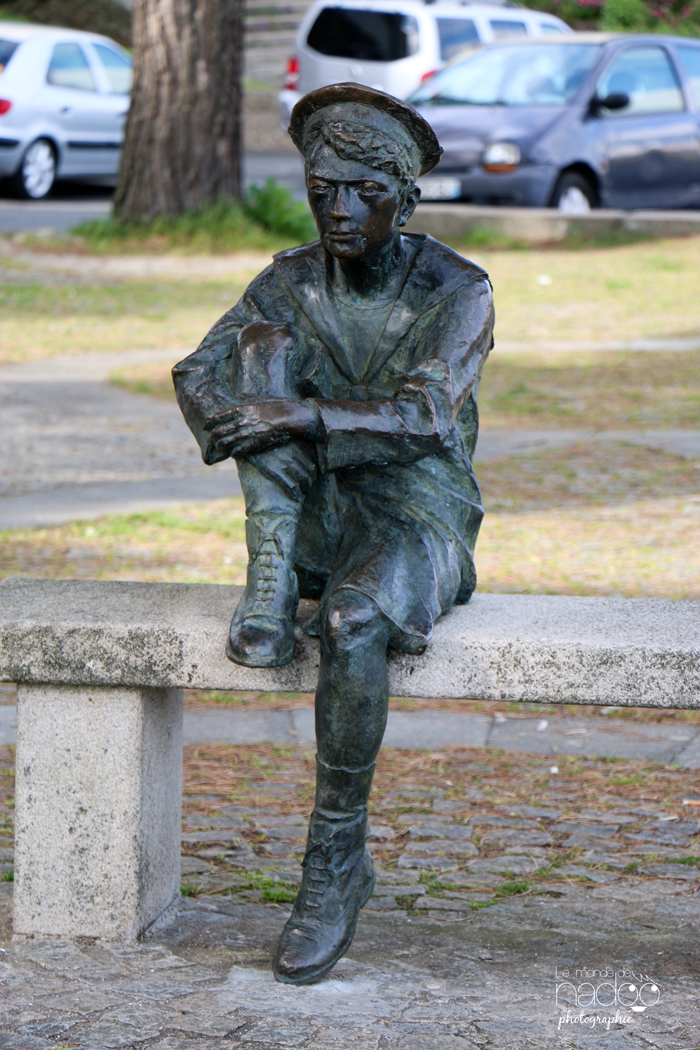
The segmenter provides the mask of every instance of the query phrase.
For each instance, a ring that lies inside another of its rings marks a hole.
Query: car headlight
[[[497,141],[489,144],[484,151],[482,157],[482,166],[487,171],[497,173],[508,173],[516,170],[521,160],[521,151],[517,144],[507,141]]]

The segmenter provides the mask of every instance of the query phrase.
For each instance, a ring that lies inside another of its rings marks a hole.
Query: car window
[[[546,23],[539,23],[538,30],[541,35],[551,35],[555,34],[566,35],[563,28],[554,24]]]
[[[437,24],[440,42],[441,59],[445,62],[449,61],[461,51],[473,44],[479,43],[480,39],[474,22],[470,19],[450,18],[437,18]]]
[[[500,19],[496,20],[492,19],[490,24],[496,40],[514,36],[527,36],[527,31],[525,23],[513,20]]]
[[[94,48],[107,76],[111,93],[129,95],[133,79],[133,63],[130,56],[125,53],[120,53],[109,47],[95,43]]]
[[[692,100],[695,107],[700,109],[700,48],[689,46],[677,46],[677,53],[686,76],[689,82]]]
[[[459,63],[443,70],[428,80],[410,99],[415,106],[455,104],[523,106],[560,106],[569,102],[600,56],[600,44],[542,43],[523,45],[495,45],[487,47]]]
[[[11,58],[18,46],[16,42],[0,39],[0,74],[4,71]]]
[[[62,43],[55,45],[47,75],[47,82],[55,86],[90,91],[97,90],[91,69],[82,49],[77,43]]]
[[[681,89],[667,53],[658,46],[628,49],[617,57],[598,82],[597,95],[602,99],[612,94],[627,94],[631,102],[622,109],[611,111],[603,109],[602,114],[610,118],[633,115],[647,115],[682,111],[684,107]]]
[[[418,24],[414,17],[396,13],[336,7],[327,7],[321,10],[310,30],[307,39],[308,46],[321,54],[328,56],[369,61],[389,62],[405,58],[418,52]]]

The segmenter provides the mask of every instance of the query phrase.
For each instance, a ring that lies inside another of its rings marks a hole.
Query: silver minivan
[[[407,98],[427,78],[460,53],[472,47],[499,40],[569,34],[573,31],[557,17],[515,6],[511,0],[488,4],[463,4],[442,0],[432,3],[422,3],[417,0],[316,0],[299,26],[294,54],[289,59],[284,89],[279,96],[283,126],[288,124],[291,110],[298,99],[308,91],[334,83],[351,81],[369,85],[400,98]]]

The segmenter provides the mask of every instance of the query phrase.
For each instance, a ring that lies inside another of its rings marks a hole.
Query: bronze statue
[[[246,588],[232,621],[227,653],[231,660],[250,666],[279,666],[292,660],[298,595],[319,599],[318,609],[303,629],[321,640],[321,663],[316,701],[317,781],[300,890],[272,965],[278,980],[302,985],[322,978],[350,947],[360,910],[374,891],[373,864],[366,846],[368,797],[388,712],[387,647],[416,654],[425,650],[435,620],[457,603],[468,602],[476,583],[473,552],[483,512],[472,460],[478,432],[477,393],[482,366],[492,346],[493,306],[486,273],[429,236],[400,234],[421,196],[414,179],[436,167],[441,152],[432,129],[410,106],[379,91],[354,84],[339,84],[306,94],[294,108],[289,134],[304,156],[309,201],[321,240],[281,253],[251,284],[239,303],[215,325],[196,352],[173,369],[179,404],[208,464],[235,457],[246,506],[249,561]]]

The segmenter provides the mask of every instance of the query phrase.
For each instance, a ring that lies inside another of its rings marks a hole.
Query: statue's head
[[[335,84],[312,92],[299,101],[292,112],[289,133],[304,157],[309,202],[324,246],[339,259],[355,259],[371,255],[383,247],[409,219],[420,197],[416,179],[434,168],[442,152],[431,126],[409,105],[382,92],[357,84]]]

